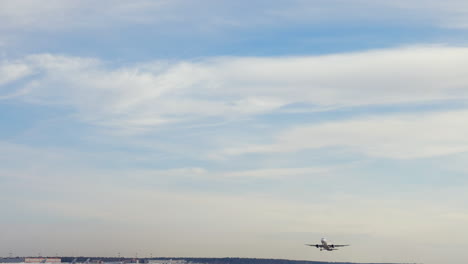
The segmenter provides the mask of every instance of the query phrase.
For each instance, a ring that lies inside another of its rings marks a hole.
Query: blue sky
[[[0,2],[0,202],[2,234],[0,238],[0,255],[29,255],[42,254],[116,256],[118,251],[127,256],[191,256],[279,258],[363,262],[466,263],[467,232],[460,228],[468,221],[467,171],[468,61],[468,4],[463,1],[361,1],[148,1],[47,1],[23,0]],[[303,246],[326,236],[332,241],[354,244],[350,248],[327,255]]]

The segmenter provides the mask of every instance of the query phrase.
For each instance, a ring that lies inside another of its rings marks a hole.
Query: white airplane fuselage
[[[328,251],[332,251],[337,250],[339,249],[335,248],[335,245],[333,244],[328,244],[327,240],[324,238],[322,238],[321,241],[320,251],[324,250]]]
[[[334,249],[330,247],[327,243],[326,239],[324,238],[321,239],[322,248],[319,250],[323,250],[324,249],[328,251],[332,251]]]

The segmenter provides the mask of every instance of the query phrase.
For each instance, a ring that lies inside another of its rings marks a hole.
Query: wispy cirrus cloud
[[[12,81],[14,81],[22,78],[31,74],[31,68],[27,65],[23,63],[14,63],[16,62],[11,63],[8,61],[4,61],[0,66],[0,85],[4,85]]]
[[[26,88],[19,88],[15,87],[11,88],[6,86],[13,82],[31,75],[33,70],[27,65],[23,63],[19,63],[7,61],[3,61],[5,62],[0,63],[0,100],[10,99],[24,95],[28,92]]]
[[[318,109],[330,109],[342,107],[442,101],[447,100],[468,100],[468,79],[464,69],[468,67],[468,48],[434,46],[430,47],[412,47],[323,56],[285,57],[258,58],[252,57],[229,57],[209,58],[196,61],[163,61],[116,67],[98,59],[51,55],[47,54],[30,56],[14,61],[3,61],[4,81],[24,80],[21,85],[10,87],[6,82],[2,89],[15,93],[22,89],[29,92],[18,97],[26,102],[67,106],[75,110],[80,120],[105,126],[149,129],[166,124],[216,117],[224,120],[242,117],[249,117],[279,111],[284,107],[296,104],[307,104]]]
[[[465,136],[468,131],[467,119],[468,111],[431,112],[415,114],[399,114],[395,115],[362,117],[357,119],[327,122],[319,124],[298,126],[284,131],[278,134],[271,144],[257,145],[250,145],[243,147],[236,147],[228,148],[223,151],[223,155],[237,155],[251,153],[285,153],[311,149],[340,148],[374,157],[380,157],[402,159],[425,158],[429,157],[463,153],[468,152],[468,142]]]

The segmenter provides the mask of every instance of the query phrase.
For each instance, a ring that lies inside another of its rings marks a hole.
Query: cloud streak
[[[109,67],[106,62],[96,59],[43,54],[30,56],[14,61],[2,62],[3,89],[21,95],[20,99],[27,102],[72,107],[83,121],[105,126],[120,128],[149,129],[167,124],[215,117],[227,120],[234,118],[249,117],[279,111],[284,107],[296,104],[307,104],[316,108],[331,109],[343,107],[428,102],[447,100],[466,100],[468,79],[464,69],[468,67],[468,48],[436,46],[432,47],[413,47],[321,56],[256,58],[252,57],[231,57],[209,58],[199,61],[155,62],[118,67]],[[23,80],[23,84],[19,86],[8,86],[9,82]],[[29,91],[24,95],[20,91]]]
[[[295,152],[310,149],[320,149],[337,147],[364,154],[368,156],[401,159],[423,158],[437,156],[463,153],[468,151],[468,142],[465,136],[468,131],[466,123],[468,112],[464,111],[438,112],[432,112],[421,114],[403,114],[387,116],[373,116],[342,121],[328,122],[312,125],[304,125],[289,129],[279,134],[272,144],[258,145],[250,145],[245,147],[229,148],[224,151],[224,155],[237,155],[249,153],[274,153]]]

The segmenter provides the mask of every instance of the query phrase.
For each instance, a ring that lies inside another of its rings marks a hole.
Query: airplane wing
[[[333,248],[336,247],[340,247],[351,246],[349,245],[331,245],[329,246]]]
[[[318,248],[322,248],[324,246],[320,244],[306,244],[304,245],[316,247]]]

